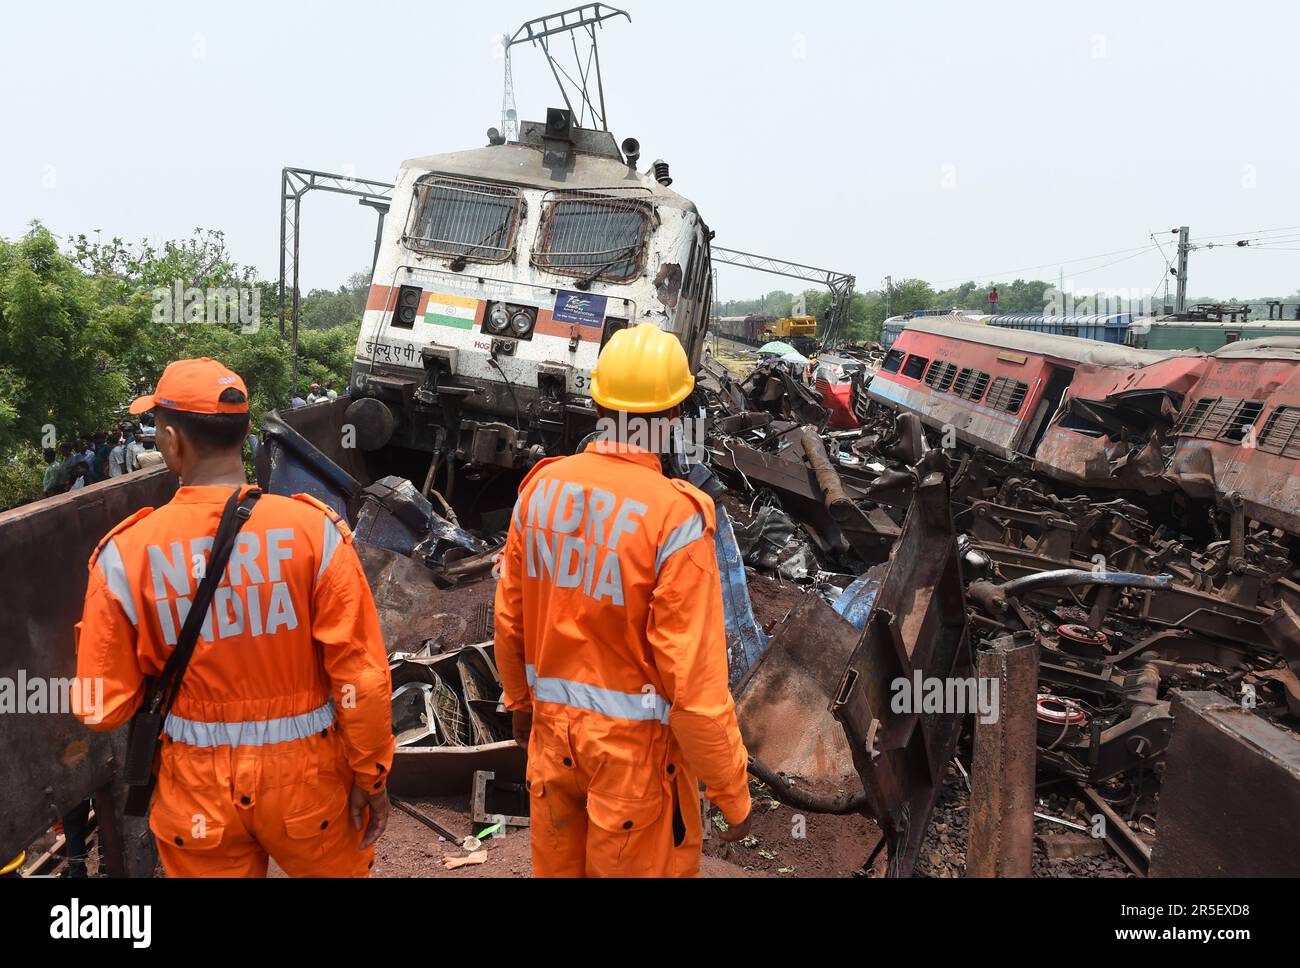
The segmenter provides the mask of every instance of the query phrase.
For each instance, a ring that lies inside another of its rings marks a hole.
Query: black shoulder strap
[[[185,672],[196,646],[200,631],[216,589],[226,568],[239,531],[251,515],[252,509],[262,492],[254,487],[240,500],[240,488],[234,491],[226,504],[216,533],[203,578],[199,584],[179,636],[177,643],[160,674],[151,712],[169,713],[177,695]]]

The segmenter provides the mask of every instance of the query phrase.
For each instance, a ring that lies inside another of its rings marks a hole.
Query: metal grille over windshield
[[[533,262],[540,267],[586,277],[620,281],[632,278],[639,269],[649,221],[649,206],[643,201],[627,198],[570,195],[548,197],[543,204],[543,223],[541,236]]]
[[[437,178],[418,184],[416,195],[416,220],[407,241],[416,250],[484,262],[501,262],[509,258],[519,217],[521,202],[519,191],[511,188],[448,178]]]

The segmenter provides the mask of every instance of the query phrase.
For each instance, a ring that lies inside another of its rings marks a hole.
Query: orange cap
[[[139,397],[130,406],[129,413],[140,414],[158,407],[201,414],[248,413],[247,391],[244,383],[238,375],[219,362],[206,358],[177,360],[166,367],[154,393]],[[245,401],[237,403],[220,402],[219,397],[224,391],[233,387],[244,393]]]

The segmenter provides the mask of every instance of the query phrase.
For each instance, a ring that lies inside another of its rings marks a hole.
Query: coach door
[[[1052,418],[1059,408],[1065,392],[1071,384],[1075,370],[1052,364],[1044,392],[1040,395],[1027,425],[1023,440],[1028,443],[1020,449],[1024,453],[1033,456]]]

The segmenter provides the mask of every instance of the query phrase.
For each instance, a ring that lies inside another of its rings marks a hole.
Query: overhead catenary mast
[[[1176,275],[1177,281],[1175,303],[1175,314],[1182,315],[1186,309],[1186,286],[1188,262],[1188,257],[1190,249],[1189,240],[1189,226],[1182,226],[1175,231],[1179,237],[1177,253],[1177,266]]]

